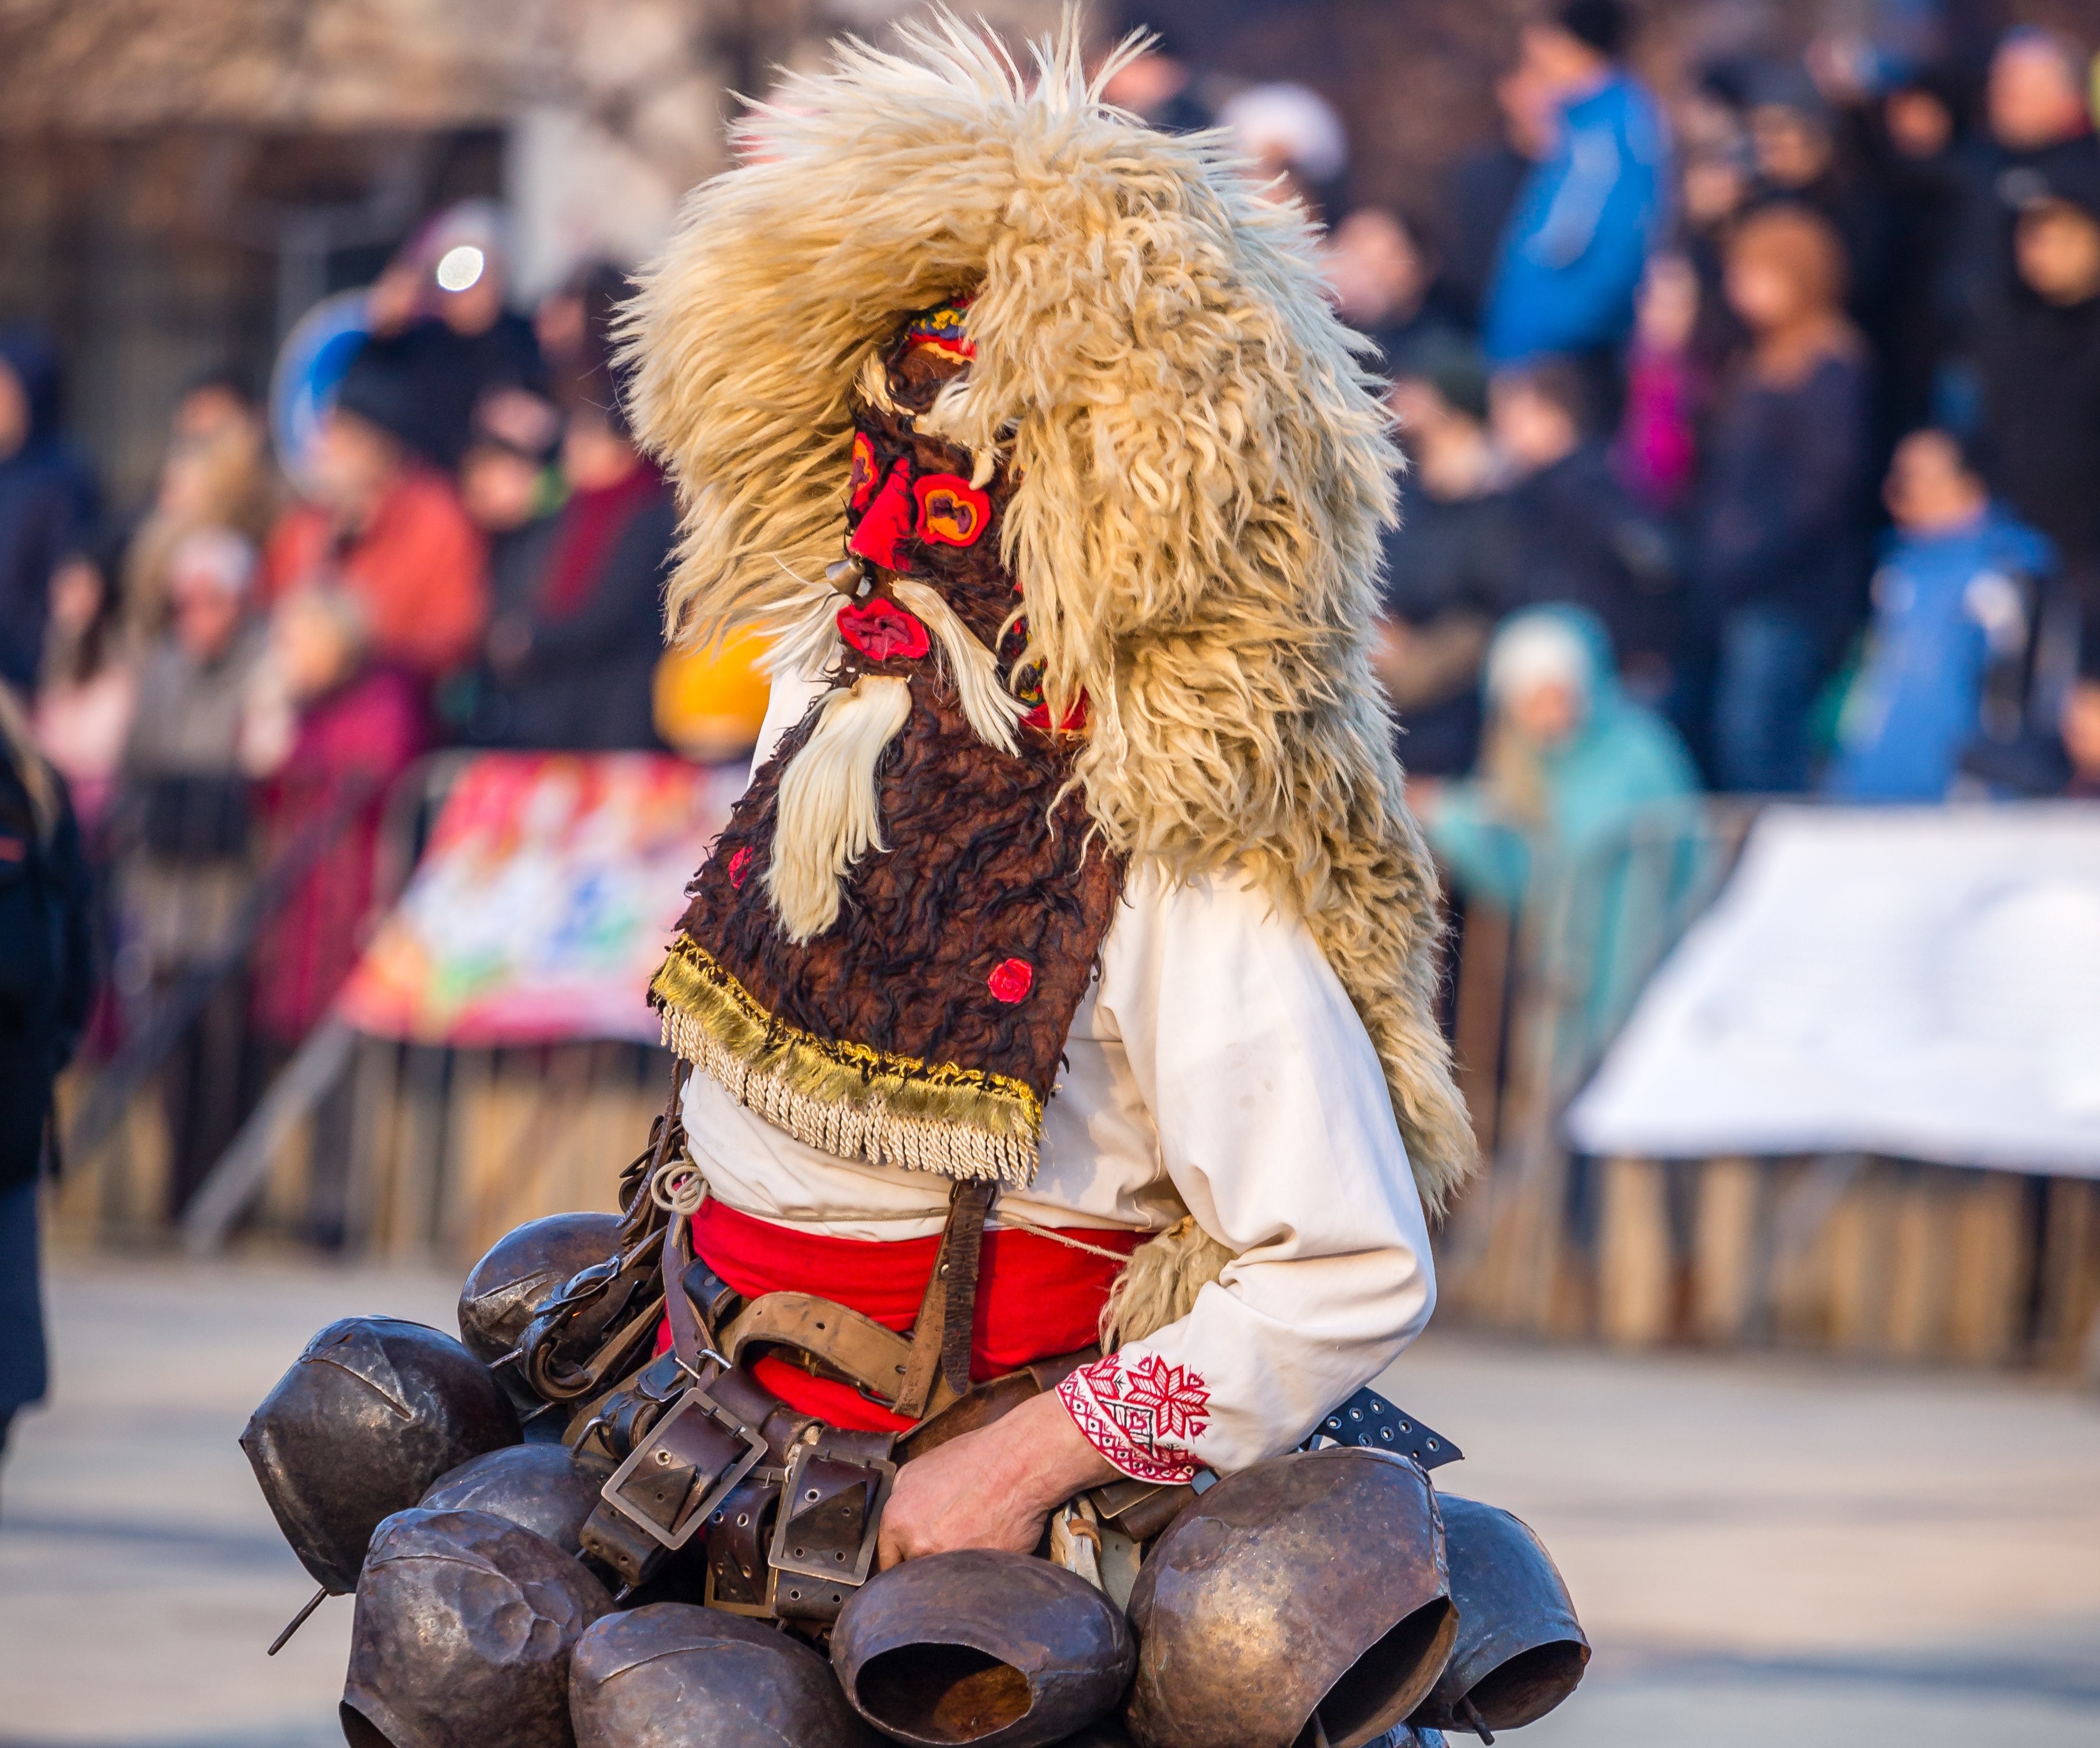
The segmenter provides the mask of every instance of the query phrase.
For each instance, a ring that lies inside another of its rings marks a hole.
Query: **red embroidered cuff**
[[[1057,1394],[1083,1436],[1118,1469],[1136,1479],[1174,1485],[1189,1481],[1201,1464],[1185,1447],[1187,1441],[1200,1434],[1208,1424],[1209,1388],[1198,1372],[1148,1355],[1127,1364],[1113,1354],[1074,1372],[1059,1386]]]

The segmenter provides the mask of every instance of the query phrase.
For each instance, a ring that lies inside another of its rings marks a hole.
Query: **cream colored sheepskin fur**
[[[905,316],[967,291],[975,366],[938,411],[942,431],[1020,470],[1003,533],[1057,709],[1083,692],[1089,726],[1076,770],[1092,817],[1111,845],[1182,872],[1239,867],[1285,911],[1306,918],[1379,1048],[1419,1187],[1435,1210],[1473,1164],[1473,1136],[1432,1012],[1439,950],[1436,878],[1403,798],[1387,716],[1368,663],[1382,524],[1392,513],[1395,454],[1378,399],[1321,291],[1302,220],[1265,202],[1218,137],[1169,138],[1102,106],[1082,70],[1074,31],[1038,51],[1031,82],[986,39],[949,20],[905,34],[899,54],[849,45],[828,74],[794,77],[741,125],[743,164],[694,191],[668,254],[646,275],[629,320],[636,427],[679,483],[685,527],[668,611],[673,635],[692,642],[733,625],[809,626],[824,567],[840,555],[855,382]]]
[[[833,691],[823,699],[819,719],[810,737],[783,770],[779,792],[775,836],[765,880],[788,938],[800,943],[827,932],[838,918],[841,879],[867,851],[885,850],[877,797],[876,770],[883,752],[907,721],[911,704],[908,682],[894,676],[864,675],[852,687]]]

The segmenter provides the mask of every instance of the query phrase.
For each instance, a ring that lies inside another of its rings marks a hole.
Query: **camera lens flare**
[[[440,258],[435,271],[435,281],[442,289],[452,293],[465,292],[479,281],[486,268],[486,258],[483,249],[470,245],[460,245],[448,250]]]

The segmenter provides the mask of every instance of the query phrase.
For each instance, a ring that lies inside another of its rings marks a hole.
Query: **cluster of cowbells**
[[[772,1622],[704,1606],[678,1567],[618,1601],[579,1543],[610,1470],[558,1443],[565,1416],[534,1412],[505,1357],[540,1308],[615,1245],[616,1218],[577,1214],[533,1222],[499,1243],[470,1275],[461,1305],[461,1342],[423,1326],[383,1318],[346,1318],[321,1331],[255,1413],[241,1441],[291,1547],[327,1592],[357,1598],[342,1724],[354,1748],[872,1748],[878,1741],[1028,1748],[1060,1742],[1159,1748],[1352,1748],[1440,1743],[1444,1729],[1490,1733],[1538,1718],[1573,1689],[1589,1653],[1560,1579],[1537,1538],[1507,1512],[1436,1492],[1414,1462],[1343,1445],[1290,1454],[1219,1480],[1148,1546],[1126,1607],[1051,1560],[982,1551],[911,1560],[871,1578],[845,1605],[823,1649]]]

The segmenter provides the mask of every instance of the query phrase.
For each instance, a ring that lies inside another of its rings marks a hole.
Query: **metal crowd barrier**
[[[203,950],[161,976],[142,972],[138,942],[117,942],[115,976],[126,1021],[122,1044],[100,1066],[76,1071],[65,1091],[62,1177],[51,1212],[60,1238],[86,1243],[180,1242],[195,1255],[218,1250],[237,1232],[359,1254],[473,1253],[517,1220],[565,1207],[608,1206],[616,1178],[662,1101],[663,1053],[621,1044],[574,1043],[528,1049],[452,1050],[367,1037],[327,1018],[261,1086],[247,989],[258,940],[307,870],[338,841],[369,793],[354,797],[267,862],[227,858],[239,880],[230,895],[198,885],[216,913],[163,916],[161,934],[197,940]],[[448,751],[421,761],[389,791],[377,845],[374,913],[382,911],[405,886],[447,793],[474,755]],[[176,1127],[198,1096],[233,1114],[192,1191],[176,1205]],[[143,850],[142,832],[120,824],[109,840],[110,889],[121,893]]]

